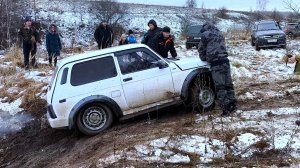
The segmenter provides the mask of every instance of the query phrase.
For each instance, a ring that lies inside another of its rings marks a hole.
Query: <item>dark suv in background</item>
[[[188,30],[187,34],[186,47],[188,49],[193,48],[191,47],[195,46],[197,47],[201,39],[201,35],[200,31],[202,27],[202,25],[193,25],[189,27]]]
[[[285,34],[288,35],[289,38],[293,39],[300,36],[300,22],[298,23],[287,23],[287,24],[284,29]]]
[[[285,33],[281,29],[278,23],[272,20],[265,20],[257,22],[256,22],[253,27],[253,31],[251,37],[251,45],[256,47],[255,48],[258,52],[261,48],[274,47],[279,47],[286,48],[286,37]]]

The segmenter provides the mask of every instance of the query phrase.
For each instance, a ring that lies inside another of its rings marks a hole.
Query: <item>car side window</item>
[[[71,74],[71,85],[74,86],[84,85],[85,84],[90,83],[101,80],[110,78],[118,76],[117,75],[117,73],[113,57],[109,56],[97,59],[87,61],[75,64],[72,69]]]
[[[127,53],[118,55],[117,58],[120,68],[122,74],[126,74],[136,72],[158,67],[157,65],[157,61],[160,59],[157,57],[156,56],[144,51],[134,51]]]

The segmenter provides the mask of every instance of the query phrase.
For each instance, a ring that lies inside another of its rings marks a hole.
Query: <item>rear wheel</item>
[[[209,75],[198,75],[190,90],[191,102],[192,108],[197,110],[200,112],[205,112],[210,111],[214,108],[215,104],[215,93],[213,89],[213,82],[210,77],[207,76]]]
[[[76,123],[78,128],[81,133],[88,135],[96,135],[110,127],[113,121],[113,116],[112,111],[105,105],[100,103],[96,103],[90,105],[84,109],[79,112],[81,113],[78,114]]]

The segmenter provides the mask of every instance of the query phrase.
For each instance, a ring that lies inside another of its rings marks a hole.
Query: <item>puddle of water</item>
[[[8,135],[16,132],[22,129],[25,125],[25,124],[33,119],[30,115],[22,113],[17,113],[13,115],[12,116],[9,112],[1,111],[0,109],[0,138],[4,138]]]

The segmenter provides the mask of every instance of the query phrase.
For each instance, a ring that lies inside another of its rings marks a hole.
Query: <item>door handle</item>
[[[133,79],[132,77],[127,77],[129,78],[124,78],[123,81],[125,82],[129,81]]]

